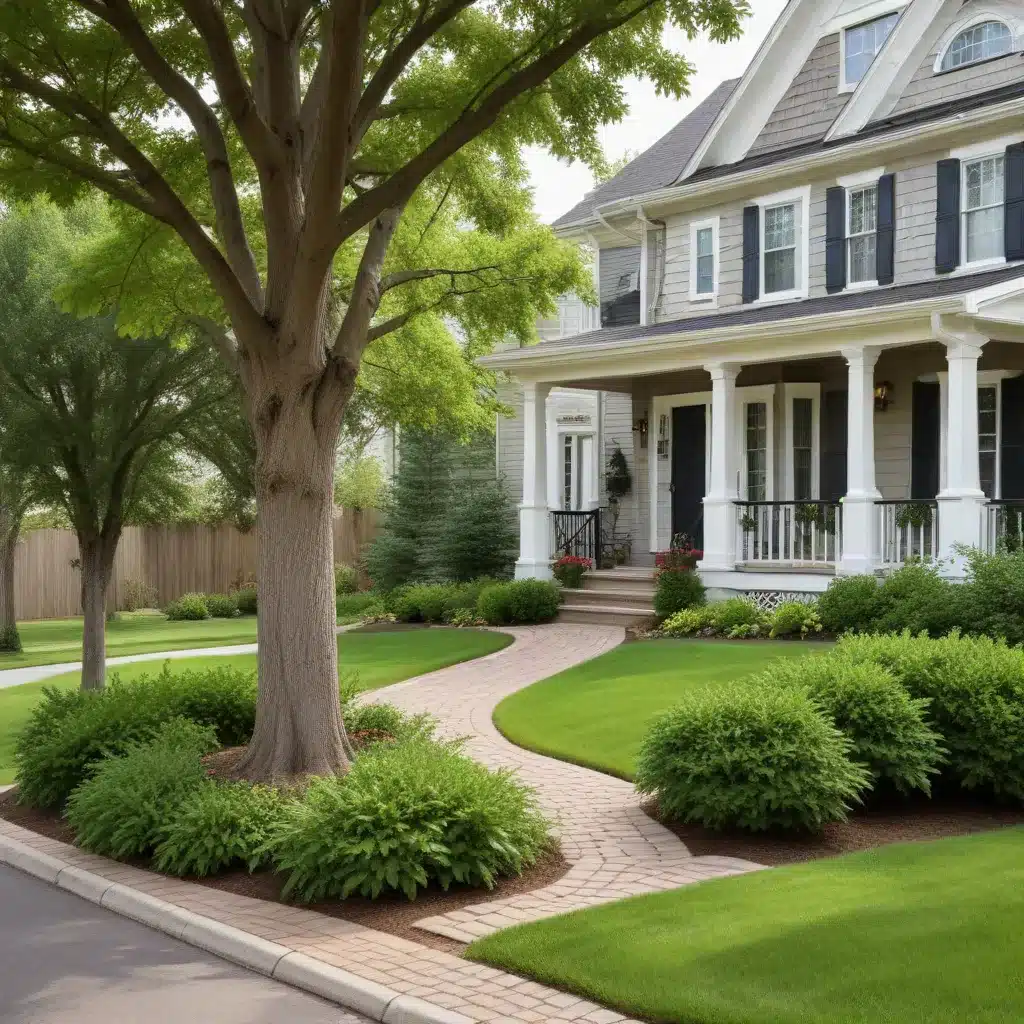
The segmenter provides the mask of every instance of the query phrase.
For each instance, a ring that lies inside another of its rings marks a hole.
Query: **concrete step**
[[[639,626],[655,619],[654,608],[624,607],[582,604],[574,602],[562,605],[557,618],[558,622],[578,624],[620,626],[625,628]]]
[[[583,590],[590,592],[604,591],[614,592],[647,593],[653,595],[656,585],[653,570],[618,569],[586,573],[583,578]]]
[[[622,607],[647,609],[653,606],[655,588],[643,589],[635,588],[603,588],[599,589],[587,588],[580,590],[568,590],[563,592],[563,602],[577,605]]]

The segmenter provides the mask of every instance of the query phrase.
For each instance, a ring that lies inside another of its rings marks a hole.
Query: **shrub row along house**
[[[632,535],[632,562],[643,566],[682,533],[704,553],[700,571],[711,588],[764,595],[820,593],[835,573],[863,573],[917,558],[950,559],[945,571],[962,572],[957,545],[995,546],[1001,532],[1020,527],[1012,506],[1024,497],[1024,4],[1015,0],[790,0],[742,79],[724,83],[666,136],[555,223],[559,234],[593,247],[601,310],[564,309],[561,327],[539,345],[486,357],[488,367],[508,371],[524,389],[518,418],[498,429],[523,434],[520,577],[549,576],[557,520],[571,510],[600,504],[601,453],[612,443],[603,413],[610,408],[633,470],[633,488],[622,509]],[[573,393],[585,410],[574,424]]]

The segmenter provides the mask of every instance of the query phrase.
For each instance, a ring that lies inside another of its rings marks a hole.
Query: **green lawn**
[[[522,747],[626,778],[632,777],[636,755],[651,718],[673,705],[682,693],[696,686],[727,684],[757,671],[779,657],[803,656],[822,647],[790,642],[738,642],[695,640],[662,640],[624,645],[605,655],[515,693],[499,704],[494,713],[495,724],[506,737]]]
[[[202,621],[168,621],[164,615],[152,612],[122,613],[119,619],[108,623],[106,630],[107,654],[110,658],[134,654],[249,643],[256,641],[256,616],[245,616],[233,619],[210,619]],[[20,654],[0,654],[0,670],[77,661],[81,659],[82,618],[20,622],[19,627],[24,649]]]
[[[338,638],[339,666],[342,673],[358,672],[361,689],[373,689],[501,650],[512,642],[511,636],[487,631],[444,629],[418,629],[409,631],[341,634]],[[79,683],[79,673],[69,673],[41,682],[0,689],[0,786],[14,781],[13,752],[15,737],[37,701],[43,686],[76,687]],[[256,667],[256,655],[232,655],[188,658],[170,661],[171,668],[196,669],[214,666]],[[157,660],[115,667],[107,671],[126,679],[159,672],[163,663]]]
[[[683,1024],[1017,1024],[1024,1019],[1024,828],[966,838],[886,847],[875,851],[702,884],[620,902],[497,933],[469,947],[469,957],[595,999],[634,1017]]]

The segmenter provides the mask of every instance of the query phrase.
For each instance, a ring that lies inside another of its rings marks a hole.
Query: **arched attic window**
[[[1008,25],[998,20],[988,20],[970,26],[957,34],[943,53],[936,71],[941,72],[951,71],[1010,53],[1014,48],[1014,36]]]

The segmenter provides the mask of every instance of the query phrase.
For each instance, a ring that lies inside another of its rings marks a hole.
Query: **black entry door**
[[[702,405],[678,407],[673,410],[672,439],[672,535],[685,534],[696,548],[703,548],[703,500],[706,495],[706,407]]]
[[[821,481],[820,492],[822,501],[837,502],[846,494],[847,488],[848,395],[846,391],[827,391],[822,395],[821,432]]]
[[[939,382],[917,382],[913,383],[912,398],[912,439],[911,498],[932,500],[938,494],[940,481],[940,429],[941,419]]]

